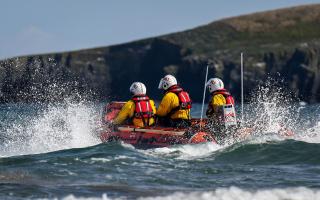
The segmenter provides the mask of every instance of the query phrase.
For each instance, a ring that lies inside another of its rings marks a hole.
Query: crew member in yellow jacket
[[[139,127],[145,127],[152,126],[155,122],[154,116],[156,113],[156,108],[153,100],[150,100],[148,96],[146,94],[146,88],[144,84],[140,82],[135,82],[130,86],[130,91],[133,95],[133,97],[127,102],[125,104],[120,111],[115,119],[114,118],[113,124],[119,125],[125,123],[128,119],[134,126]]]
[[[191,120],[190,111],[192,104],[191,100],[188,93],[181,88],[181,87],[177,85],[177,81],[175,77],[171,75],[167,75],[161,79],[158,88],[164,90],[165,94],[157,110],[157,115],[159,119],[164,125],[174,127],[183,128],[187,127],[191,125]]]
[[[234,105],[234,99],[230,93],[224,88],[224,84],[221,79],[217,78],[211,78],[206,84],[211,95],[211,98],[209,102],[208,107],[206,114],[208,118],[214,117],[214,115],[219,115],[221,114],[222,106],[227,105],[225,104],[230,104]]]
[[[215,129],[216,133],[215,132],[216,136],[219,136],[224,137],[225,131],[226,126],[231,124],[233,120],[230,121],[230,119],[234,119],[236,124],[236,114],[234,108],[234,98],[231,95],[224,87],[224,84],[221,79],[217,78],[212,78],[207,82],[206,87],[207,85],[208,89],[211,94],[211,98],[209,102],[208,107],[206,114],[209,119],[211,123],[211,128]],[[224,106],[226,106],[229,105],[229,110],[228,116],[233,118],[229,118],[227,122],[226,121],[224,114]],[[230,106],[233,107],[231,110]]]

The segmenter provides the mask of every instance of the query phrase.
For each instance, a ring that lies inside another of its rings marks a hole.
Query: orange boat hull
[[[173,145],[182,144],[194,144],[198,143],[211,142],[216,143],[215,139],[209,134],[202,132],[191,133],[186,130],[180,130],[169,128],[161,128],[161,127],[145,129],[141,129],[127,126],[129,127],[121,127],[126,130],[111,131],[110,129],[107,129],[101,133],[100,138],[103,142],[122,141],[125,143],[130,144],[137,148],[150,148],[165,147]]]

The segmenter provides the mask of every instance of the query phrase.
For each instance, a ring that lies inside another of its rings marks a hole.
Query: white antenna
[[[200,122],[200,129],[201,127],[201,126],[202,122],[201,124],[203,117],[203,113],[204,105],[206,90],[206,85],[207,81],[208,73],[209,64],[208,63],[206,70],[206,74],[204,86],[203,96],[202,103],[201,115]]]
[[[243,81],[244,76],[243,73],[243,52],[241,52],[241,122],[243,122],[244,114],[244,91],[243,84],[244,86]]]

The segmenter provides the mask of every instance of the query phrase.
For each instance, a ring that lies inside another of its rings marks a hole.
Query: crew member
[[[231,113],[228,113],[230,117],[234,117],[235,120],[234,101],[234,99],[230,93],[224,88],[224,84],[222,80],[218,78],[211,78],[206,84],[206,85],[208,89],[211,94],[211,97],[206,114],[209,119],[211,119],[214,124],[217,125],[218,130],[221,130],[222,125],[225,125],[224,112],[224,106],[226,105],[230,105],[231,107],[232,108],[227,111]]]
[[[134,82],[130,87],[130,91],[133,95],[131,99],[127,102],[124,105],[121,110],[118,114],[113,123],[117,125],[122,124],[127,120],[129,120],[134,126],[139,127],[146,127],[151,126],[155,123],[154,116],[156,114],[156,110],[155,106],[154,101],[149,99],[149,98],[146,94],[146,88],[144,84],[140,82]]]
[[[181,88],[177,83],[177,81],[175,77],[171,75],[167,75],[161,79],[158,88],[164,90],[164,95],[159,106],[157,110],[157,115],[159,118],[160,122],[167,126],[181,128],[185,128],[191,125],[191,121],[190,110],[192,106],[192,103],[188,93]]]

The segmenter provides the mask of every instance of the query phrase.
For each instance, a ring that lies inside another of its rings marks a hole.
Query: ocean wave
[[[182,200],[215,200],[244,200],[242,199],[251,200],[309,200],[311,199],[316,200],[320,200],[320,190],[311,189],[303,187],[296,188],[274,189],[261,189],[256,191],[252,190],[241,189],[236,187],[231,187],[229,188],[220,188],[213,191],[205,192],[193,192],[189,193],[183,192],[178,192],[171,195],[159,197],[147,197],[139,198],[139,200]]]
[[[201,192],[202,191],[190,192],[176,192],[172,194],[164,196],[140,197],[136,199],[140,200],[244,200],[242,199],[249,200],[320,200],[320,190],[303,187],[291,188],[283,188],[263,189],[253,190],[243,189],[236,187],[231,187],[227,188],[219,188],[215,190],[211,191],[207,191]],[[78,197],[74,195],[69,195],[62,198],[64,200],[124,200],[128,198],[124,197],[119,197],[115,198],[109,197],[106,193],[99,197]]]
[[[320,155],[320,145],[316,143],[309,143],[292,139],[288,140],[285,140],[278,138],[279,140],[269,136],[262,139],[254,139],[240,142],[230,145],[219,145],[210,143],[183,145],[145,150],[136,150],[136,151],[145,155],[157,158],[161,158],[181,160],[203,160],[207,161],[214,160],[215,163],[226,163],[249,164],[273,164],[271,165],[280,164],[319,164],[320,162],[316,155]]]
[[[320,153],[320,144],[316,143],[309,143],[290,139],[292,140],[273,140],[261,142],[261,143],[254,140],[243,141],[230,145],[219,145],[212,143],[193,144],[183,145],[176,145],[167,147],[143,150],[133,148],[132,146],[117,142],[113,143],[101,144],[89,147],[76,148],[66,149],[58,151],[38,154],[36,155],[28,155],[11,157],[11,160],[29,159],[30,158],[45,162],[49,159],[66,157],[67,158],[71,155],[80,162],[95,164],[96,163],[123,162],[130,161],[135,162],[146,160],[160,160],[164,162],[173,162],[174,160],[187,161],[201,161],[225,164],[231,164],[270,165],[309,164],[320,164],[318,157]],[[6,159],[3,156],[1,160]],[[138,163],[142,165],[143,161]]]

